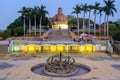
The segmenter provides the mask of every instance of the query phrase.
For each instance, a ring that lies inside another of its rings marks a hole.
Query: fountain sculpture
[[[46,64],[44,72],[49,75],[55,76],[53,75],[58,76],[69,76],[74,74],[78,72],[77,71],[76,67],[74,63],[75,63],[75,59],[70,57],[71,56],[63,56],[61,52],[60,55],[53,56],[48,58],[47,60],[47,64]]]
[[[47,60],[46,63],[41,63],[36,65],[31,68],[31,71],[35,73],[36,74],[43,75],[43,76],[58,77],[62,77],[77,76],[82,75],[87,73],[90,72],[90,68],[87,66],[83,64],[77,63],[76,63],[75,59],[70,57],[71,56],[63,56],[61,52],[60,53],[59,55],[50,56]]]

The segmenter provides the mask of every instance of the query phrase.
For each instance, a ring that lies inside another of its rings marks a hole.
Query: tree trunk
[[[79,22],[78,13],[77,15],[77,19],[78,31],[78,36],[79,34]]]
[[[106,14],[105,12],[104,23],[104,36],[106,36]]]
[[[39,25],[40,31],[40,36],[41,34],[41,24],[42,18],[40,16],[40,27]]]
[[[96,11],[95,13],[94,16],[95,14],[94,19],[94,34],[96,37]]]
[[[101,36],[101,14],[100,12],[99,21],[99,36]]]
[[[23,22],[24,28],[24,37],[25,35],[25,22],[26,24],[25,19],[25,15],[23,16],[24,18],[24,24]]]
[[[109,20],[109,15],[107,15],[107,36],[109,36],[109,25],[108,18]]]
[[[36,15],[34,15],[34,21],[35,33],[35,37],[36,35]]]
[[[29,16],[29,37],[31,34],[31,20]]]
[[[89,11],[89,29],[88,33],[90,34],[90,15],[91,11]]]
[[[83,34],[85,31],[85,11],[83,14]]]

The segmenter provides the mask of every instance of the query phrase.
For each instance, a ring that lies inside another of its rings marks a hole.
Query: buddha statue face
[[[58,8],[58,15],[61,15],[62,13],[62,8]]]

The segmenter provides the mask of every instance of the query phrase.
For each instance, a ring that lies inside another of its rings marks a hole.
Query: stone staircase
[[[61,29],[60,30],[56,29],[52,29],[49,31],[48,40],[51,41],[72,41],[72,38],[71,38],[69,30],[65,30]]]

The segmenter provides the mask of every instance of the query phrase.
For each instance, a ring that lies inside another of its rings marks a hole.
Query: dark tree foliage
[[[13,29],[19,26],[22,26],[23,24],[23,20],[21,16],[17,18],[17,20],[16,18],[14,22],[10,23],[7,27],[7,29]]]

